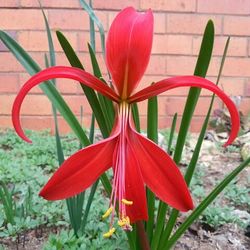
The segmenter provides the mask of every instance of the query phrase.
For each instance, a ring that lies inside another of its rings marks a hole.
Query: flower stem
[[[150,250],[150,247],[146,232],[145,231],[143,221],[140,221],[136,222],[138,238],[139,238],[141,248],[139,249],[144,250]]]

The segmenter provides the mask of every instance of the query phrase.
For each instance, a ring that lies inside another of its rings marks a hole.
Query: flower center
[[[104,219],[111,215],[110,224],[110,228],[108,232],[102,235],[107,238],[112,236],[115,231],[114,223],[115,217],[115,208],[119,209],[118,210],[118,220],[117,224],[124,230],[132,231],[132,227],[130,223],[130,218],[127,216],[126,209],[127,206],[132,206],[134,202],[127,199],[126,200],[125,180],[126,172],[125,174],[126,168],[126,159],[127,131],[128,123],[130,108],[127,102],[124,101],[119,104],[119,110],[118,114],[119,124],[121,124],[120,135],[117,142],[116,149],[114,153],[113,168],[114,175],[113,179],[112,190],[110,200],[110,204],[109,208],[102,217]]]

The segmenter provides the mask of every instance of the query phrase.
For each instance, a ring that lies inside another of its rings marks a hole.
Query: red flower
[[[34,76],[23,86],[15,100],[12,113],[13,123],[17,133],[26,141],[31,142],[24,134],[20,124],[20,119],[19,115],[22,101],[31,88],[40,83],[53,78],[68,78],[76,80],[108,97],[116,103],[117,107],[116,121],[110,137],[77,152],[66,160],[51,178],[39,194],[46,199],[51,200],[64,199],[82,192],[87,188],[105,171],[112,167],[114,174],[112,191],[109,208],[104,217],[112,213],[110,230],[105,236],[110,237],[114,231],[113,225],[114,221],[114,208],[118,203],[119,213],[119,219],[118,224],[125,229],[131,229],[130,223],[140,220],[147,220],[148,216],[144,183],[163,201],[181,211],[186,211],[193,208],[193,203],[186,184],[177,166],[167,153],[152,142],[135,131],[131,111],[131,104],[147,99],[173,88],[188,86],[203,88],[210,90],[219,96],[227,106],[232,118],[232,130],[226,145],[230,144],[236,137],[239,129],[239,118],[237,110],[234,104],[218,87],[208,80],[194,76],[183,76],[165,79],[134,94],[133,93],[144,73],[149,61],[152,44],[153,30],[153,16],[150,10],[144,14],[137,13],[131,6],[120,12],[112,23],[108,36],[106,46],[106,62],[113,81],[114,90],[92,75],[78,68],[66,67],[51,67],[40,72]]]

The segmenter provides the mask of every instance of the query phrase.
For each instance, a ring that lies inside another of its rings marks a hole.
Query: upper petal
[[[193,204],[188,188],[184,179],[180,171],[170,156],[153,142],[142,136],[138,133],[131,127],[130,132],[131,144],[137,158],[140,168],[143,179],[147,186],[162,200],[177,209],[181,211],[187,211],[193,208]]]
[[[133,7],[128,7],[119,13],[114,20],[109,31],[106,44],[106,62],[119,95],[123,98],[125,98],[129,96],[135,88],[143,75],[148,64],[152,45],[153,33],[153,16],[151,10],[150,10],[144,14],[136,12]]]
[[[231,131],[230,135],[227,141],[224,146],[226,146],[233,142],[233,140],[237,137],[240,126],[240,120],[238,111],[233,101],[219,88],[215,84],[208,80],[204,78],[196,76],[178,76],[180,77],[175,77],[162,80],[148,87],[147,87],[131,96],[129,99],[130,103],[142,101],[149,98],[157,95],[171,89],[181,87],[194,87],[203,88],[207,89],[211,91],[221,98],[226,105],[230,113],[232,122]]]
[[[20,111],[22,103],[25,97],[32,88],[37,85],[43,82],[56,78],[66,78],[75,80],[80,82],[80,83],[85,85],[98,91],[104,95],[115,101],[118,101],[118,97],[114,91],[97,78],[90,74],[78,68],[70,67],[59,66],[55,66],[41,71],[33,76],[23,85],[16,98],[13,104],[12,111],[12,119],[13,125],[18,135],[24,140],[28,142],[32,142],[25,136],[20,123]]]

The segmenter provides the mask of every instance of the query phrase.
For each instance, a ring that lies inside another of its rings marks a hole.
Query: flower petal
[[[122,98],[126,98],[130,95],[137,85],[144,73],[148,64],[152,45],[153,33],[153,16],[151,10],[144,14],[138,13],[132,7],[128,7],[119,13],[114,20],[110,28],[107,39],[106,48],[106,62],[113,79],[115,87]]]
[[[188,188],[184,179],[181,173],[178,168],[174,162],[167,153],[160,148],[154,143],[146,138],[142,136],[134,130],[131,125],[130,133],[131,143],[134,152],[137,157],[143,179],[147,186],[163,201],[167,203],[177,209],[181,211],[187,211],[193,208],[193,204]]]
[[[132,224],[136,221],[141,220],[148,220],[147,205],[145,189],[143,180],[140,169],[138,164],[137,157],[131,146],[129,142],[126,146],[126,170],[125,181],[126,199],[134,202],[131,206],[126,206],[126,212],[129,217]]]
[[[214,93],[219,96],[226,105],[230,113],[232,122],[231,131],[230,135],[227,141],[224,146],[230,145],[237,136],[240,126],[240,120],[238,111],[235,105],[231,99],[221,90],[213,83],[206,79],[200,77],[194,76],[178,76],[180,77],[175,77],[167,79],[162,80],[138,92],[129,98],[130,103],[142,101],[149,98],[171,89],[181,87],[195,87],[208,89]]]
[[[20,120],[20,111],[23,100],[31,88],[43,82],[56,78],[66,78],[75,80],[80,82],[80,83],[85,85],[98,91],[102,94],[117,102],[119,98],[114,91],[97,78],[86,72],[80,69],[71,67],[55,66],[57,67],[52,67],[39,72],[28,80],[23,86],[17,96],[14,102],[12,109],[12,119],[13,125],[18,135],[24,140],[28,142],[31,142],[25,135],[21,127]]]
[[[83,191],[89,187],[92,183],[96,181],[98,177],[110,167],[112,166],[113,154],[117,141],[117,137],[120,133],[119,129],[116,129],[112,136],[98,143],[89,146],[77,152],[70,157],[66,160],[53,175],[41,191],[39,195],[48,200],[58,200],[67,198],[75,195]]]

